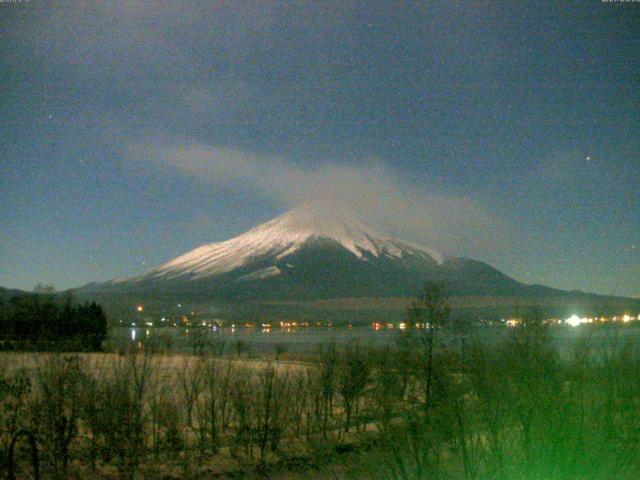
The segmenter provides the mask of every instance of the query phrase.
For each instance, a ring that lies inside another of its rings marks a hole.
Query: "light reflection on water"
[[[278,328],[218,328],[200,328],[195,335],[201,337],[197,339],[208,345],[224,343],[230,350],[239,340],[250,346],[256,351],[272,350],[278,347],[285,347],[288,351],[305,352],[318,345],[332,343],[340,344],[355,342],[362,345],[379,346],[387,345],[393,342],[395,331],[385,331],[377,332],[368,327],[357,327],[349,329],[345,327],[284,329]],[[173,350],[190,350],[195,339],[194,329],[168,328],[147,329],[145,328],[132,327],[128,328],[114,328],[110,333],[110,339],[118,343],[124,341],[154,341],[161,345],[170,343]]]
[[[207,348],[225,346],[225,351],[231,351],[239,341],[250,347],[254,353],[272,352],[277,348],[283,348],[290,352],[301,353],[314,353],[320,345],[331,343],[341,344],[356,343],[364,346],[381,347],[393,344],[396,337],[401,333],[397,330],[378,330],[365,326],[348,327],[324,328],[254,328],[203,328],[198,330],[177,328],[114,328],[110,334],[111,340],[120,343],[124,341],[141,342],[153,341],[160,345],[170,345],[170,350],[187,351],[193,348],[194,342],[199,341]],[[561,349],[571,348],[578,339],[588,338],[596,344],[600,342],[608,341],[613,337],[619,337],[621,341],[631,339],[640,343],[640,328],[630,328],[618,327],[593,330],[561,326],[550,329],[553,340]],[[479,340],[484,343],[493,343],[505,338],[511,333],[510,329],[498,327],[484,327],[464,336],[452,335],[445,337],[445,342],[455,345],[463,341]]]

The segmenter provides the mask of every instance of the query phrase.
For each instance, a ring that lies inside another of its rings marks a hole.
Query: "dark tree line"
[[[74,302],[70,296],[60,300],[51,295],[34,294],[34,295],[12,297],[7,303],[0,301],[0,349],[78,350],[98,350],[107,333],[107,320],[103,308],[94,302],[81,304]]]

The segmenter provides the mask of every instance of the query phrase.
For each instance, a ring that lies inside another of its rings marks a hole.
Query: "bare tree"
[[[78,434],[78,422],[80,415],[80,404],[81,388],[84,376],[78,356],[54,356],[46,361],[44,365],[38,367],[36,375],[36,384],[38,395],[35,399],[33,407],[33,416],[34,424],[45,446],[50,459],[53,465],[56,478],[67,478],[71,444]]]
[[[358,402],[368,384],[371,370],[371,366],[369,361],[361,347],[357,345],[347,345],[344,352],[341,357],[340,370],[338,374],[338,388],[343,399],[345,411],[345,432],[349,432],[354,405],[357,409]]]
[[[120,477],[124,479],[132,479],[135,475],[144,452],[145,440],[145,415],[147,396],[152,378],[151,357],[146,352],[141,356],[137,350],[133,350],[125,357],[116,359],[112,370],[104,372],[95,386],[94,396],[95,408],[85,410],[86,422],[102,446],[101,450],[105,461],[115,458]]]
[[[235,424],[234,437],[232,453],[236,452],[238,448],[243,448],[245,455],[252,457],[253,453],[253,428],[251,407],[254,400],[253,396],[252,371],[247,368],[240,368],[235,371],[236,375],[231,380],[230,384],[231,402],[232,402]]]
[[[234,374],[232,362],[224,363],[220,360],[213,358],[203,359],[202,370],[203,384],[202,401],[197,403],[198,417],[201,445],[208,444],[211,452],[216,453],[220,446],[220,436],[225,430],[228,422],[229,412],[231,379]]]
[[[193,364],[185,360],[179,368],[177,378],[182,400],[182,404],[185,410],[187,427],[193,429],[193,415],[197,400],[203,388],[203,363],[199,361]]]
[[[287,417],[285,413],[285,403],[289,395],[289,387],[288,376],[277,372],[274,366],[270,364],[259,372],[254,411],[256,419],[255,431],[260,457],[260,463],[264,464],[268,445],[274,452],[278,447],[279,442],[285,429]]]
[[[434,353],[440,342],[443,328],[448,326],[450,310],[447,288],[443,284],[433,283],[428,283],[407,310],[406,321],[408,328],[417,330],[418,345],[420,349],[420,358],[421,378],[424,389],[424,410],[426,415],[432,405],[433,396],[434,364]]]

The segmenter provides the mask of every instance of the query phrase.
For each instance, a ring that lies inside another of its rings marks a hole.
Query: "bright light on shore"
[[[566,319],[565,323],[573,327],[578,327],[581,323],[585,323],[587,319],[585,319],[581,318],[576,315],[572,315],[572,316]]]
[[[594,321],[598,322],[598,320],[597,316],[595,319],[591,317],[579,317],[575,314],[570,317],[566,319],[565,319],[564,323],[569,325],[573,327],[577,327],[581,324],[589,323],[590,324],[594,322]],[[602,319],[600,319],[600,321],[605,321]],[[615,316],[614,319],[615,321]]]

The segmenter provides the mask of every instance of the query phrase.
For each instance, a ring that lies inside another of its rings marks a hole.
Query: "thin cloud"
[[[381,161],[376,159],[356,164],[325,163],[320,166],[303,168],[286,159],[262,157],[233,147],[210,146],[194,141],[163,142],[156,140],[131,145],[128,150],[129,158],[139,161],[150,161],[171,166],[184,173],[196,176],[218,187],[243,189],[286,208],[307,202],[335,202],[346,205],[373,226],[393,234],[437,248],[447,253],[460,254],[472,253],[478,257],[502,247],[504,230],[497,218],[476,201],[463,195],[437,191],[423,181],[420,185],[410,183],[393,172]]]

